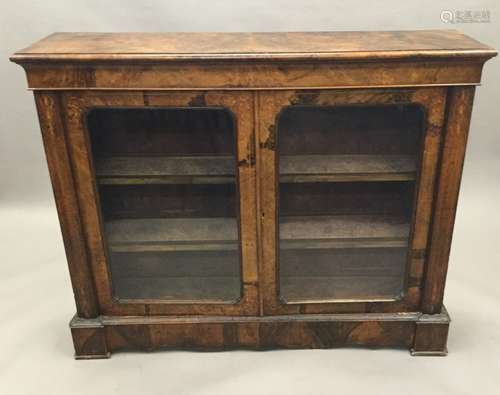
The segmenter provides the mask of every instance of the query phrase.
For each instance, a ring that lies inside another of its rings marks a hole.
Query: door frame
[[[256,182],[254,140],[254,96],[248,92],[193,91],[169,92],[142,91],[116,92],[90,91],[72,91],[61,93],[68,152],[73,175],[88,259],[95,288],[100,314],[107,315],[258,315],[259,308],[256,207]],[[232,112],[235,120],[236,138],[236,153],[239,206],[238,218],[240,231],[242,296],[236,303],[192,302],[183,302],[160,300],[121,300],[114,296],[106,251],[96,179],[89,138],[85,120],[86,113],[95,108],[160,108],[173,107],[205,108],[209,107],[224,108]]]
[[[366,313],[418,311],[421,303],[424,274],[437,173],[444,127],[447,87],[417,87],[415,88],[382,88],[360,89],[316,90],[299,91],[291,90],[257,92],[256,108],[258,113],[257,136],[258,203],[259,223],[261,245],[261,276],[263,307],[264,314]],[[278,227],[278,171],[276,150],[277,146],[277,119],[283,108],[290,106],[331,106],[355,104],[386,105],[399,105],[416,104],[423,108],[425,114],[423,136],[416,186],[414,210],[412,215],[406,280],[403,295],[390,301],[339,301],[296,303],[285,303],[279,298]]]

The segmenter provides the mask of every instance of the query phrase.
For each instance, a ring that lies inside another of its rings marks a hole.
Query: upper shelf
[[[187,156],[183,157],[108,157],[97,159],[96,164],[96,171],[99,184],[139,184],[230,183],[234,183],[235,165],[234,158],[230,156]],[[322,182],[345,181],[380,181],[411,180],[416,178],[416,168],[415,159],[408,155],[299,155],[295,156],[281,156],[280,161],[280,182]]]
[[[409,155],[299,155],[295,156],[284,156],[280,157],[280,182],[311,182],[334,181],[377,181],[408,180],[415,179],[416,175],[416,166],[415,159]]]
[[[230,156],[198,156],[158,157],[153,156],[149,157],[105,157],[96,159],[96,172],[99,184],[167,184],[234,183],[235,163],[234,158]]]

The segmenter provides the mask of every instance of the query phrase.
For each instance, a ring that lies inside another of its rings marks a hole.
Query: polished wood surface
[[[447,332],[450,320],[447,311],[443,312],[429,316],[419,313],[306,315],[254,317],[102,317],[95,319],[82,319],[75,316],[70,323],[77,359],[109,358],[111,352],[130,349],[147,351],[159,349],[230,350],[235,349],[251,349],[262,350],[279,348],[290,349],[304,348],[323,349],[349,346],[411,348],[414,355],[446,355],[446,344]]]
[[[63,117],[60,96],[49,93],[35,93],[35,99],[43,141],[59,218],[75,299],[77,312],[80,317],[85,318],[95,317],[99,313],[99,309],[94,287],[85,244],[82,223],[79,213],[79,208],[75,186],[67,150],[67,141],[62,123]]]
[[[10,57],[26,69],[29,89],[33,88],[78,312],[70,325],[77,359],[102,358],[117,350],[171,348],[219,349],[320,348],[355,346],[411,348],[414,355],[445,355],[449,320],[442,301],[475,85],[480,84],[483,62],[496,55],[496,51],[454,30],[385,32],[212,33],[55,33]],[[96,113],[88,125],[88,114],[94,109],[225,109],[212,126],[203,127],[205,117],[191,123],[185,113],[166,127],[170,115],[116,116],[107,119]],[[218,137],[218,156],[205,153],[203,137]],[[304,114],[311,108],[348,108],[345,113]],[[191,147],[200,157],[181,150],[189,129],[195,133]],[[204,194],[222,197],[236,191],[225,203],[208,204]],[[280,121],[291,132],[286,145],[280,138]],[[160,134],[174,128],[176,137],[166,142]],[[93,144],[91,128],[106,137]],[[197,196],[187,201],[182,194],[190,187]],[[235,143],[221,130],[235,128]],[[166,257],[182,257],[168,267]],[[118,266],[109,263],[112,256],[118,256]],[[206,300],[185,300],[192,294]],[[376,138],[367,138],[365,131],[375,132]],[[304,113],[290,117],[289,109]],[[127,254],[140,254],[140,262]],[[241,265],[232,265],[237,254]]]
[[[348,87],[365,87],[442,86],[476,84],[480,83],[482,64],[488,59],[496,55],[496,51],[456,31],[425,31],[377,32],[233,33],[57,33],[12,56],[11,60],[21,64],[27,70],[28,84],[31,89],[163,90],[210,89],[239,90],[335,88]],[[232,67],[236,60],[239,67]]]
[[[463,165],[475,91],[474,87],[467,88],[451,88],[448,97],[449,104],[441,158],[441,170],[438,180],[438,191],[435,204],[432,228],[430,235],[430,245],[427,264],[426,278],[421,310],[429,315],[440,311],[443,301],[450,250],[457,206]]]
[[[271,61],[259,63],[249,61],[238,63],[238,67],[227,63],[183,63],[181,67],[174,63],[161,63],[152,65],[129,62],[122,65],[108,64],[54,62],[50,64],[43,62],[22,64],[26,70],[29,88],[35,90],[86,90],[141,91],[179,91],[188,90],[205,91],[209,90],[224,91],[282,90],[287,89],[301,90],[381,87],[392,88],[423,86],[439,86],[476,85],[480,83],[483,59],[464,59],[451,62],[437,58],[426,61],[390,60],[377,62],[370,60],[359,62],[275,62]]]
[[[13,55],[12,60],[19,62],[42,61],[110,61],[171,60],[281,60],[311,60],[315,59],[348,60],[419,58],[426,57],[467,57],[488,58],[496,53],[493,49],[457,31],[449,30],[422,30],[416,31],[361,32],[320,32],[254,33],[55,33]]]

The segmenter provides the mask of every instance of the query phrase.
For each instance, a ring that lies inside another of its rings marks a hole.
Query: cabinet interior
[[[221,108],[102,108],[92,110],[87,117],[106,245],[115,296],[121,299],[132,299],[234,303],[241,297],[241,269],[235,121],[231,113]],[[277,245],[279,295],[283,303],[294,303],[398,299],[404,290],[409,242],[422,131],[423,111],[416,105],[295,106],[284,108],[277,118],[277,168],[279,176],[278,211],[279,235]]]
[[[380,105],[374,106],[351,105],[347,106],[294,106],[285,108],[279,115],[277,125],[279,188],[278,221],[279,225],[278,254],[279,291],[282,302],[293,303],[375,300],[396,300],[404,290],[409,242],[422,131],[423,112],[419,106]]]
[[[140,109],[122,108],[112,109],[93,109],[86,118],[92,149],[106,245],[112,280],[114,295],[120,299],[144,299],[189,302],[233,303],[241,297],[241,271],[238,214],[239,210],[235,152],[236,129],[232,114],[223,108],[146,108]]]

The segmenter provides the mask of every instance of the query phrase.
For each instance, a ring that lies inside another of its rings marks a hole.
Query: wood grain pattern
[[[104,326],[98,318],[90,319],[83,319],[75,316],[71,322],[70,325],[75,351],[75,359],[95,359],[110,358],[110,352],[107,346],[107,340],[105,334]]]
[[[447,108],[447,120],[441,157],[440,171],[438,181],[436,202],[434,208],[432,230],[430,236],[430,246],[426,269],[425,287],[421,307],[423,312],[431,314],[441,312],[447,271],[460,184],[468,134],[474,94],[474,88],[452,88],[449,93]]]
[[[85,328],[104,326],[107,350],[112,351],[127,350],[184,349],[207,350],[226,350],[238,348],[259,349],[283,348],[287,349],[302,348],[332,348],[349,346],[410,348],[414,344],[416,325],[421,321],[421,313],[379,314],[361,314],[310,315],[265,317],[103,317],[96,321],[85,321],[75,317],[70,325],[78,342],[84,341],[87,335]],[[433,317],[434,321],[444,324],[449,321],[448,315],[444,313]]]
[[[475,84],[480,82],[482,64],[489,58],[496,55],[496,51],[456,31],[428,31],[373,32],[218,33],[56,33],[13,55],[10,59],[26,68],[29,87],[33,89],[112,89],[117,90],[206,89],[291,89],[394,86]],[[343,72],[348,67],[349,73]]]
[[[111,313],[117,310],[131,314],[144,314],[146,310],[143,305],[126,305],[116,308],[117,302],[112,293],[112,287],[111,278],[103,241],[101,212],[95,182],[95,174],[85,122],[84,114],[86,110],[85,103],[86,95],[77,95],[67,92],[61,95],[62,104],[65,108],[64,119],[68,141],[68,151],[75,181],[75,189],[79,204],[84,238],[89,255],[100,312],[106,312]],[[140,93],[121,97],[98,97],[94,104],[95,106],[112,105],[118,103],[131,106],[144,105],[143,97]]]
[[[447,347],[448,332],[450,323],[450,319],[446,310],[443,305],[441,313],[438,313],[429,315],[425,314],[421,315],[416,323],[414,343],[410,351],[413,356],[446,356],[448,352]]]
[[[187,63],[181,67],[175,64],[143,65],[129,64],[119,65],[80,65],[55,63],[53,67],[44,63],[36,64],[24,64],[30,89],[61,90],[136,90],[141,91],[148,90],[197,91],[218,90],[242,91],[255,90],[275,90],[292,89],[296,90],[349,88],[435,86],[468,85],[479,84],[481,78],[482,60],[467,60],[452,62],[431,59],[427,62],[416,62],[400,61],[347,63],[335,62],[297,64],[293,63],[241,63],[236,67],[232,64],[220,63],[204,65]]]
[[[447,30],[423,30],[419,31],[355,32],[298,32],[256,33],[55,33],[24,49],[12,56],[11,60],[18,62],[49,61],[93,61],[190,60],[234,60],[238,61],[255,60],[311,60],[315,59],[328,60],[347,60],[419,58],[434,57],[470,57],[485,58],[493,56],[496,52],[491,48],[457,31]]]
[[[76,195],[72,171],[69,158],[66,133],[62,119],[60,96],[52,93],[36,93],[35,98],[45,151],[59,218],[72,284],[78,315],[83,318],[92,318],[98,315],[99,309],[93,284],[93,279],[89,264],[83,233],[79,209],[79,205]]]

